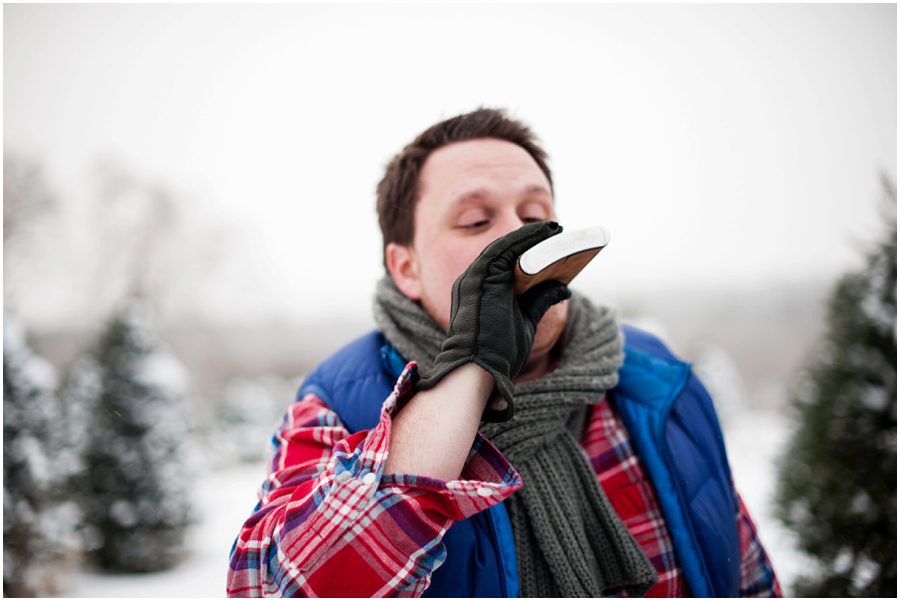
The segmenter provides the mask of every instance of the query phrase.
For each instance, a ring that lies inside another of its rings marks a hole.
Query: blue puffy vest
[[[710,396],[686,363],[679,361],[656,337],[625,325],[625,358],[617,386],[609,394],[629,433],[632,444],[654,487],[692,597],[726,597],[739,595],[740,553],[736,517],[738,508],[719,424]],[[512,528],[504,504],[500,504],[452,525],[444,536],[445,562],[433,572],[425,597],[515,597],[520,594]],[[306,378],[297,395],[298,401],[311,391],[336,412],[351,433],[376,426],[379,420],[381,407],[406,363],[377,330],[357,339],[335,353]]]

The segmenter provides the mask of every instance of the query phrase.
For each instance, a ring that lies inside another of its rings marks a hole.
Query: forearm
[[[471,449],[488,399],[495,386],[493,378],[484,370],[472,362],[458,368],[451,372],[433,388],[418,392],[394,417],[388,458],[385,469],[386,473],[416,474],[446,481],[458,479]]]

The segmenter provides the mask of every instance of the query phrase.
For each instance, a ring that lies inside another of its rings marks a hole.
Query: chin
[[[532,361],[546,355],[550,352],[560,339],[565,331],[568,314],[569,301],[564,301],[551,307],[545,314],[539,323],[536,332],[531,355]]]

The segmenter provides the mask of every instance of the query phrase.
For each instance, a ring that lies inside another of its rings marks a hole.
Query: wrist
[[[455,375],[461,379],[465,379],[468,383],[476,389],[476,396],[485,398],[485,402],[492,392],[495,385],[494,377],[486,370],[474,362],[470,362],[461,366],[449,374],[448,377]]]

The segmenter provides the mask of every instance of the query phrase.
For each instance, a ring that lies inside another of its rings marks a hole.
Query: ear
[[[410,247],[390,242],[385,249],[387,269],[393,280],[402,293],[413,301],[421,300],[422,288],[420,276],[420,266],[414,250]]]

